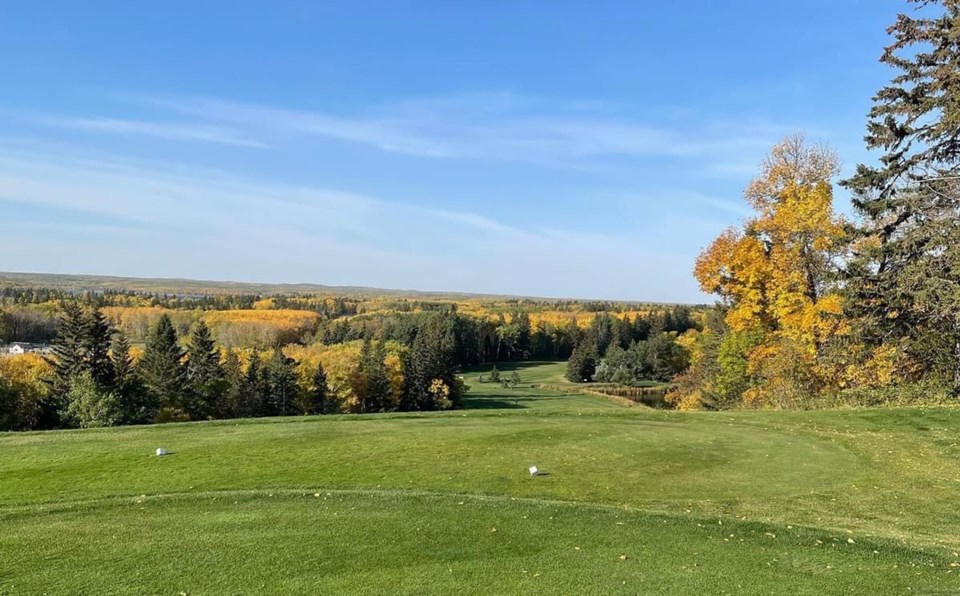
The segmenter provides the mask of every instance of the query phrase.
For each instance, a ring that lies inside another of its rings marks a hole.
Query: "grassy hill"
[[[960,410],[950,408],[819,412],[683,413],[627,408],[585,395],[475,383],[474,371],[466,376],[472,387],[469,410],[436,414],[349,416],[198,423],[94,430],[0,435],[0,594],[275,594],[324,593],[771,594],[952,594],[960,592]],[[555,381],[561,369],[550,364],[526,367],[524,381]],[[151,454],[161,445],[173,453],[160,459]],[[529,465],[538,465],[547,475],[530,477]]]

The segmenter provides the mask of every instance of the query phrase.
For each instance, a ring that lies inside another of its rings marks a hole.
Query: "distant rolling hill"
[[[60,274],[17,272],[0,272],[0,286],[56,288],[71,291],[83,292],[88,291],[126,290],[146,292],[191,295],[232,294],[276,295],[281,294],[322,294],[352,296],[384,296],[461,299],[479,298],[492,299],[567,300],[592,301],[590,298],[545,297],[442,291],[427,291],[403,289],[391,289],[357,286],[336,286],[308,283],[293,283],[287,284],[198,280],[175,278],[146,278],[75,274]],[[668,305],[663,303],[637,301],[597,300],[603,302],[655,305]]]

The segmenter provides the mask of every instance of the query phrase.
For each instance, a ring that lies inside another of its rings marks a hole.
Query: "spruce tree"
[[[184,402],[184,396],[187,385],[185,368],[182,363],[183,353],[178,343],[177,334],[169,315],[163,314],[149,336],[144,355],[139,364],[140,372],[148,390],[161,408],[178,415],[187,413]]]
[[[19,430],[19,421],[20,417],[18,414],[20,397],[17,390],[7,381],[2,377],[0,377],[0,431],[6,431]]]
[[[278,346],[269,362],[267,368],[268,390],[265,402],[264,414],[268,416],[285,416],[294,412],[298,396],[298,387],[296,381],[295,362],[283,354],[282,350]]]
[[[567,367],[565,375],[570,382],[579,383],[583,381],[582,372],[583,365],[581,352],[576,346],[572,352],[570,357],[567,363]]]
[[[425,327],[418,332],[410,350],[409,359],[409,369],[405,373],[405,390],[408,394],[404,402],[408,404],[411,410],[434,410],[428,389],[434,376],[435,363],[438,358],[439,339],[429,328]]]
[[[124,333],[119,332],[115,334],[111,350],[111,358],[114,374],[114,386],[117,388],[121,387],[137,374],[136,372],[133,358],[131,354],[129,340]]]
[[[866,139],[867,148],[884,152],[877,166],[859,165],[854,176],[843,183],[853,191],[853,205],[863,224],[852,236],[852,258],[846,272],[845,284],[852,313],[858,320],[855,328],[867,344],[887,344],[903,348],[923,370],[938,370],[952,377],[954,384],[960,387],[960,133],[960,43],[960,4],[954,0],[909,0],[925,10],[915,16],[901,15],[888,31],[893,39],[880,60],[898,71],[890,83],[876,94],[870,114]]]
[[[442,328],[441,321],[434,316],[426,320],[419,330],[404,361],[404,395],[401,401],[401,408],[425,411],[434,410],[440,407],[459,407],[464,389],[463,385],[456,373],[455,345],[450,335]],[[439,403],[433,390],[439,381],[446,390],[446,394]]]
[[[568,362],[566,377],[570,381],[576,383],[588,382],[592,380],[596,372],[598,359],[596,345],[590,337],[587,337],[575,347]]]
[[[372,339],[368,336],[363,339],[357,361],[354,381],[353,386],[356,397],[356,408],[359,413],[365,413],[371,410],[373,403],[373,397],[368,393],[369,387],[367,380],[370,371],[373,367],[373,348]]]
[[[407,349],[400,355],[403,380],[403,384],[402,391],[397,406],[398,411],[417,411],[417,389],[414,382],[414,377],[415,373],[413,364],[412,349]]]
[[[87,329],[86,318],[80,305],[75,302],[66,302],[61,305],[62,312],[57,324],[57,332],[52,346],[53,356],[51,363],[53,367],[52,394],[59,397],[64,396],[69,390],[72,380],[86,370],[86,343],[85,338]]]
[[[257,352],[253,351],[250,356],[244,378],[241,394],[242,399],[238,412],[239,417],[256,417],[265,415],[263,404],[268,390],[266,380],[267,371],[263,365],[262,360]]]
[[[187,411],[193,420],[214,417],[223,409],[220,402],[226,389],[226,382],[221,364],[219,351],[216,347],[208,326],[201,319],[193,328],[187,350],[186,377],[189,384],[189,398],[187,402]]]
[[[75,379],[89,370],[87,363],[87,323],[85,314],[79,303],[75,301],[61,303],[61,312],[57,325],[52,347],[52,358],[48,359],[53,369],[53,373],[50,382],[50,392],[38,408],[36,428],[43,429],[56,428],[67,422],[63,418],[68,402],[67,396]]]
[[[517,339],[517,348],[520,353],[521,359],[528,359],[532,350],[531,335],[532,326],[529,314],[525,312],[520,312],[513,317],[513,323],[516,324],[518,330]]]
[[[3,308],[0,308],[0,343],[6,343],[12,341],[14,337],[12,315],[4,310]]]
[[[215,416],[219,418],[232,418],[241,416],[242,406],[241,407],[244,385],[244,376],[240,359],[234,350],[227,349],[224,358],[222,367],[224,376],[225,386],[222,398],[219,402]]]
[[[151,394],[147,391],[134,363],[130,350],[130,344],[125,334],[117,333],[114,338],[111,353],[111,358],[114,375],[112,390],[120,405],[120,424],[141,424],[150,422],[156,417],[157,403]]]
[[[83,321],[84,331],[83,341],[85,356],[85,369],[89,372],[92,379],[101,391],[108,391],[113,386],[114,378],[113,364],[110,358],[111,339],[112,331],[110,324],[98,307],[92,307],[85,316]]]
[[[384,342],[377,342],[373,347],[367,361],[364,373],[365,387],[365,392],[367,399],[367,412],[381,412],[393,409],[391,401],[391,385],[386,362],[386,348]]]
[[[318,363],[317,368],[312,377],[307,410],[308,414],[324,414],[333,413],[335,404],[331,398],[326,373],[322,363]]]

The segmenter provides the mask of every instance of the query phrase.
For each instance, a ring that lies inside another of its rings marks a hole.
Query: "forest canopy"
[[[440,410],[460,407],[467,388],[461,370],[481,363],[526,360],[562,360],[570,357],[580,343],[629,345],[657,333],[693,327],[700,310],[613,302],[479,298],[448,300],[373,295],[323,296],[306,294],[189,296],[117,289],[79,292],[61,288],[21,287],[0,290],[0,339],[51,345],[52,354],[3,357],[0,429],[84,427],[237,417]]]

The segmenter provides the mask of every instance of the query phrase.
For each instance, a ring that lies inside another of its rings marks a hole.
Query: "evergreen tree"
[[[516,347],[520,358],[525,359],[529,358],[532,348],[531,329],[532,329],[530,317],[528,313],[524,311],[519,313],[514,316],[513,321],[517,328],[517,343]]]
[[[368,401],[368,411],[381,412],[393,409],[390,379],[386,364],[386,348],[384,342],[378,342],[373,347],[365,372],[366,393]]]
[[[240,417],[243,409],[241,405],[243,397],[244,381],[244,376],[240,359],[234,350],[227,349],[222,366],[225,385],[222,398],[218,403],[218,408],[214,416],[221,418],[229,418]]]
[[[397,409],[404,412],[417,410],[417,404],[416,400],[417,390],[414,384],[413,376],[414,372],[413,365],[412,349],[408,349],[401,353],[400,357],[401,361],[401,367],[403,378],[403,384],[401,393],[397,405]]]
[[[81,306],[76,302],[66,302],[61,305],[62,312],[57,324],[57,333],[52,345],[53,355],[52,363],[53,369],[53,375],[51,393],[57,397],[63,397],[69,391],[72,380],[86,370],[86,343],[85,339],[87,327],[86,320]]]
[[[264,402],[264,415],[271,416],[285,416],[295,411],[295,406],[298,400],[298,387],[296,381],[295,362],[284,355],[281,349],[277,347],[267,366],[267,393]]]
[[[644,317],[637,315],[634,320],[631,335],[631,339],[634,341],[645,341],[649,338],[651,331],[651,322],[649,317]]]
[[[19,395],[15,388],[4,378],[0,376],[0,431],[9,431],[18,429],[19,421],[18,409],[19,403]]]
[[[268,371],[264,366],[258,353],[254,351],[250,356],[241,392],[241,402],[238,415],[242,417],[255,417],[264,415],[264,403],[268,388],[267,377]]]
[[[889,84],[877,93],[870,113],[866,141],[868,148],[884,152],[878,166],[858,165],[855,176],[843,183],[853,191],[853,206],[864,224],[852,242],[853,257],[847,271],[848,302],[858,322],[856,328],[867,342],[903,347],[922,370],[939,370],[952,377],[953,383],[960,388],[960,136],[957,132],[960,113],[960,4],[954,0],[909,0],[927,9],[916,16],[900,15],[889,31],[893,38],[880,60],[899,71]]]
[[[89,372],[92,379],[102,391],[109,391],[114,382],[114,375],[113,364],[110,357],[111,339],[112,332],[109,322],[98,307],[92,307],[83,319],[84,332],[83,336],[85,368]]]
[[[603,312],[595,315],[588,333],[596,348],[597,354],[604,354],[614,340],[614,325],[613,318],[609,313]]]
[[[14,337],[12,315],[4,310],[3,308],[0,308],[0,343],[6,343],[12,341]]]
[[[224,409],[220,403],[227,386],[220,360],[219,351],[216,347],[208,326],[201,320],[193,328],[187,350],[186,377],[189,384],[189,399],[187,403],[187,411],[192,419],[200,419],[214,417]]]
[[[576,383],[588,382],[592,380],[596,372],[598,358],[596,345],[592,339],[587,337],[574,349],[569,360],[566,375],[569,381]]]
[[[333,413],[335,408],[335,402],[330,394],[326,373],[322,363],[319,363],[311,379],[311,389],[309,393],[309,398],[306,409],[308,414],[324,414]]]
[[[156,417],[157,403],[146,389],[134,363],[130,350],[130,344],[125,334],[119,333],[115,336],[111,352],[111,358],[114,375],[112,391],[119,403],[121,424],[141,424],[150,422]]]
[[[556,356],[556,351],[549,327],[545,322],[539,321],[537,324],[531,340],[531,344],[532,358],[540,360],[553,360]]]
[[[368,338],[363,343],[358,360],[356,392],[357,396],[357,408],[362,413],[385,411],[392,408],[390,380],[386,365],[386,348],[383,342],[374,343]]]
[[[160,407],[176,418],[187,414],[184,402],[184,391],[187,385],[185,369],[182,363],[183,353],[178,343],[176,331],[169,316],[165,314],[160,317],[149,337],[143,357],[139,364],[140,373],[150,394]]]
[[[645,356],[642,374],[647,379],[665,382],[669,381],[689,367],[689,352],[673,340],[671,336],[665,334],[661,334],[650,339],[644,347]]]
[[[427,411],[450,407],[460,407],[464,386],[456,374],[456,366],[455,349],[448,333],[442,328],[441,321],[431,316],[420,328],[404,362],[404,371],[405,385],[401,408],[423,411]]]
[[[117,388],[121,387],[135,377],[136,371],[134,361],[130,349],[130,343],[128,338],[123,332],[117,332],[114,337],[111,349],[111,360],[114,373],[114,387]]]
[[[372,396],[368,395],[368,387],[367,378],[369,370],[372,368],[373,350],[373,345],[371,337],[365,337],[362,343],[357,361],[354,384],[354,392],[356,396],[356,408],[359,413],[364,413],[369,412],[373,401]]]
[[[85,374],[89,376],[101,392],[109,392],[113,385],[113,367],[109,355],[111,328],[100,310],[94,307],[86,313],[77,301],[62,303],[62,313],[57,325],[57,332],[53,344],[53,373],[50,396],[40,408],[38,425],[42,428],[54,427],[59,424],[69,402],[67,395],[76,379]]]
[[[409,356],[409,368],[405,371],[406,391],[410,394],[405,401],[410,404],[412,410],[434,410],[429,394],[429,389],[433,374],[433,369],[438,358],[439,338],[435,337],[429,337],[430,333],[428,329],[424,328],[419,331],[412,345]]]

